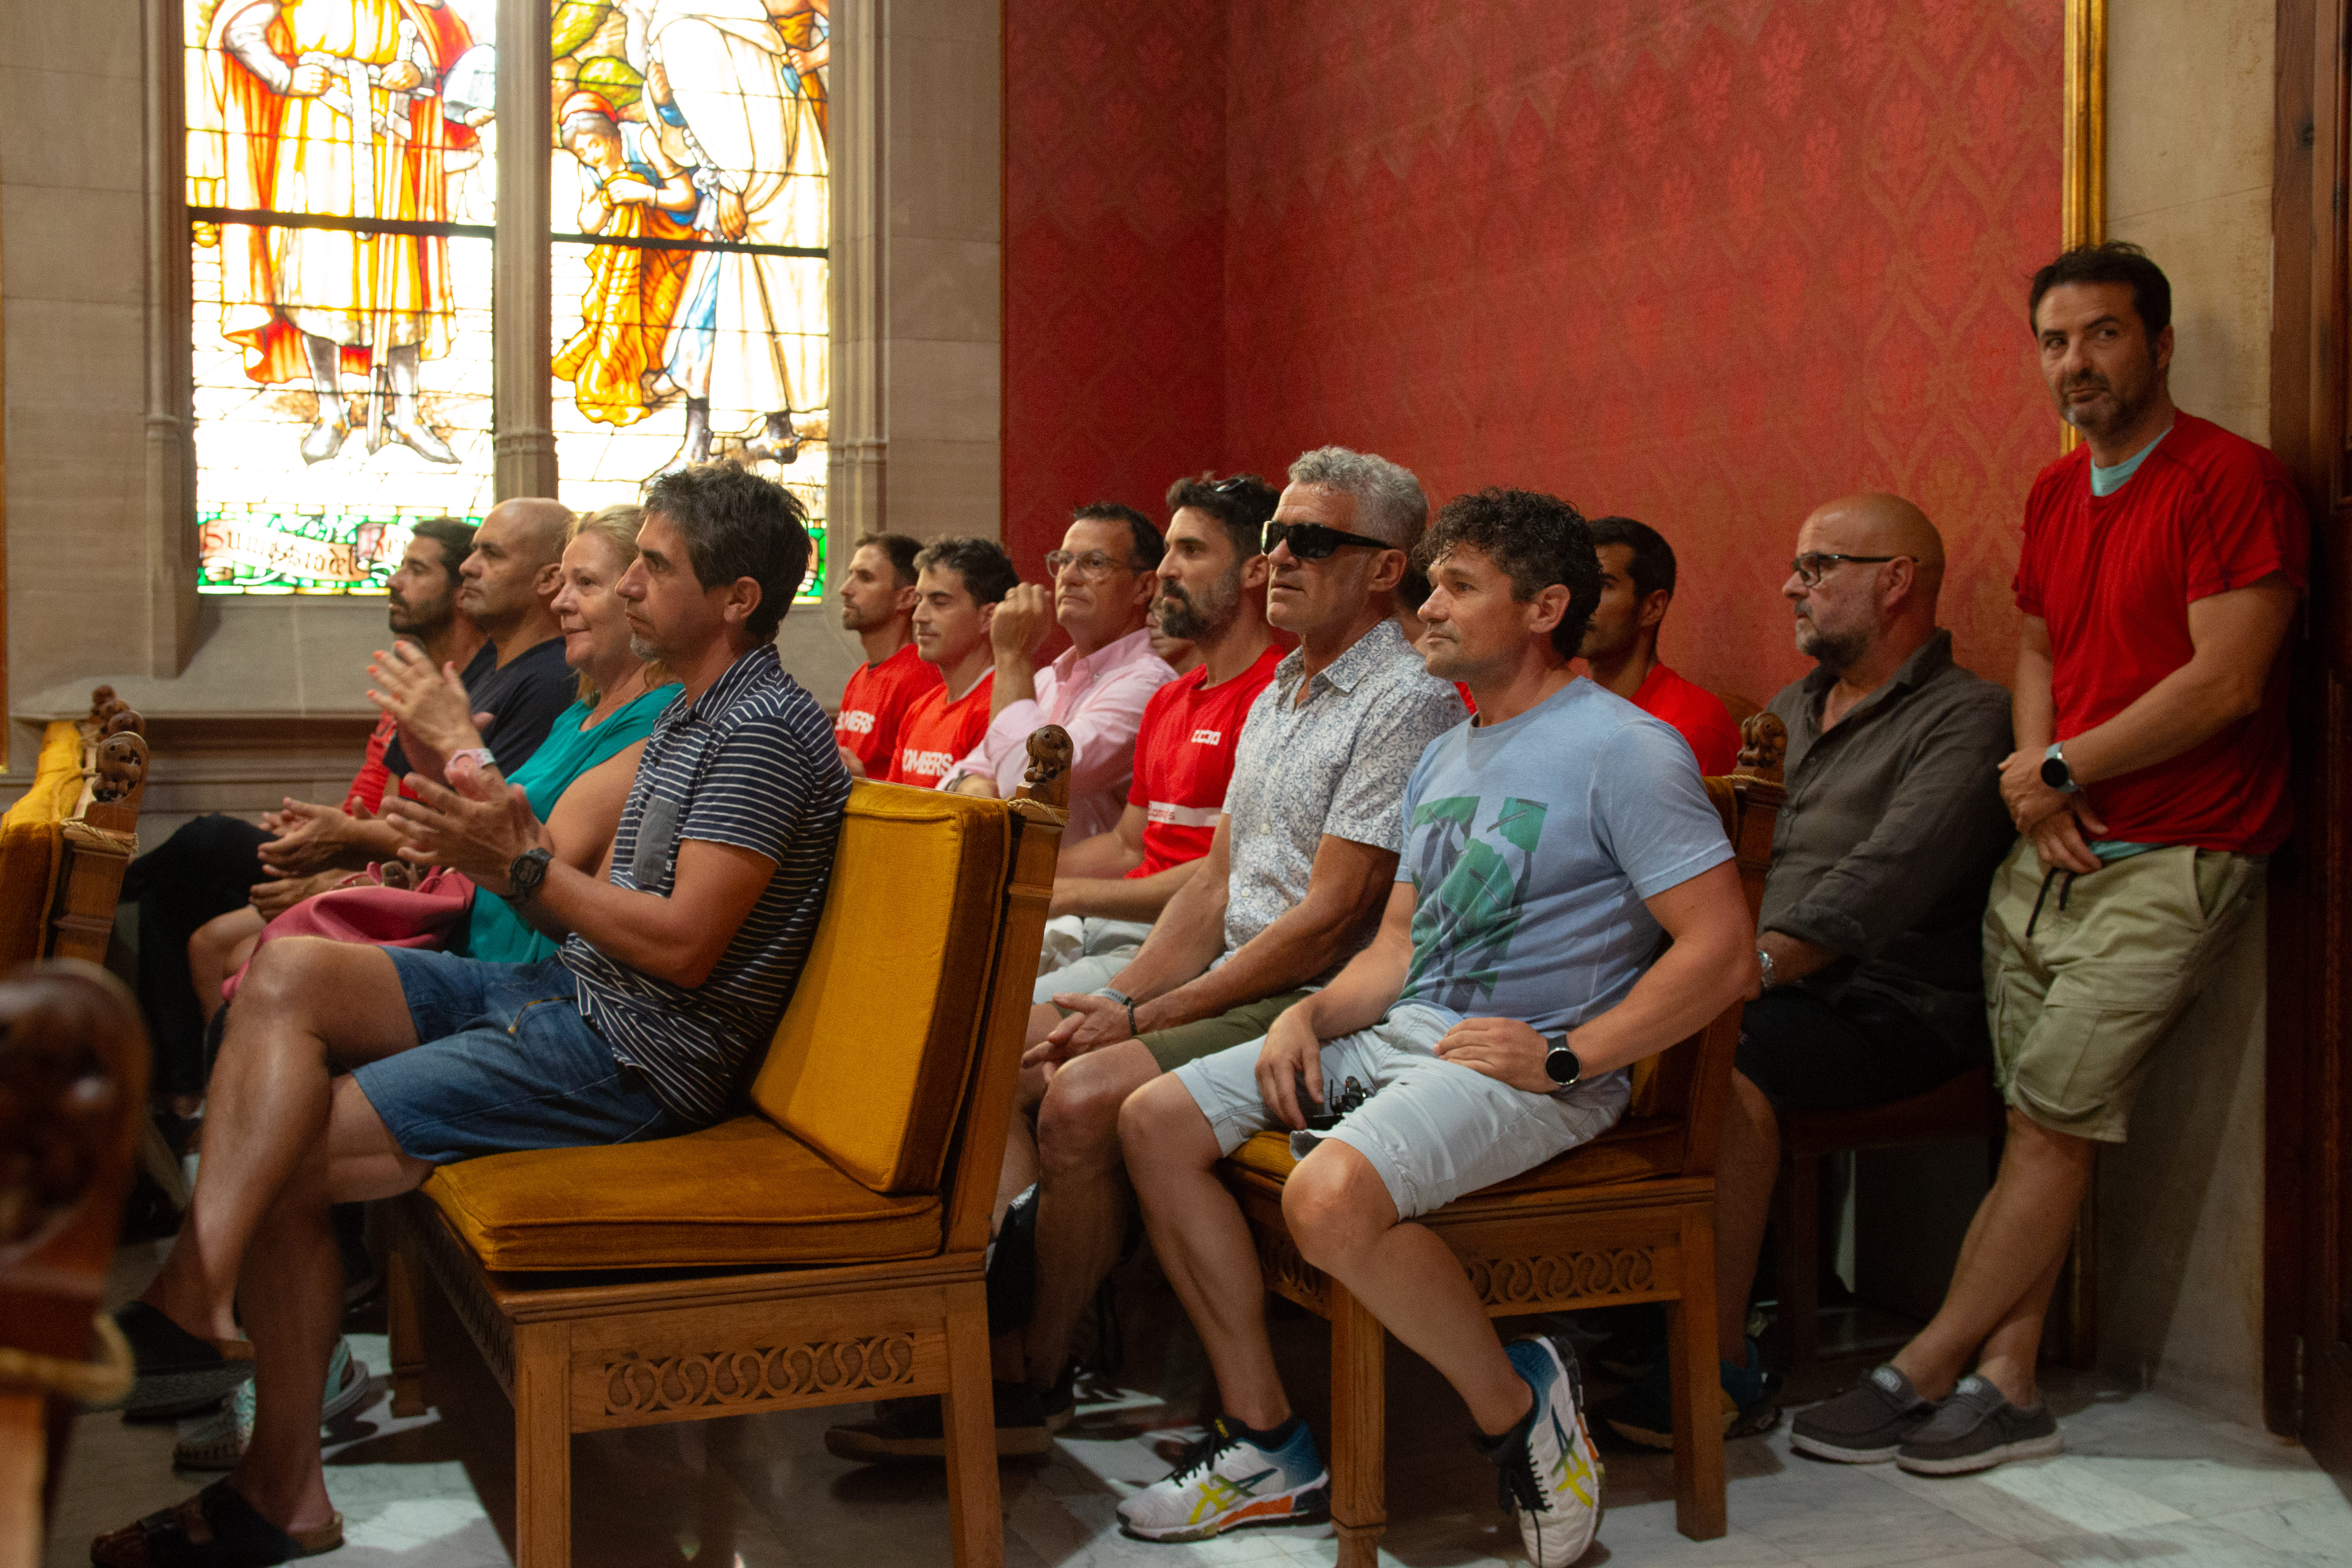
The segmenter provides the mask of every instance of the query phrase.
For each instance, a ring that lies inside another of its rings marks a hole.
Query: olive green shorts
[[[1139,1036],[1163,1072],[1191,1061],[1265,1036],[1281,1013],[1313,994],[1305,988],[1275,995],[1234,1008],[1221,1015]]]
[[[2263,858],[2176,846],[2105,864],[2096,873],[2047,875],[2029,838],[2021,840],[1995,875],[1984,922],[1984,973],[1997,1079],[2008,1103],[2042,1127],[2086,1139],[2123,1142],[2131,1107],[2157,1044],[2208,983],[2254,906],[2266,875]]]

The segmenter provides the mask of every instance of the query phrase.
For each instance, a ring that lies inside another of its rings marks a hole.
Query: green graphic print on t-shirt
[[[1544,804],[1507,795],[1483,831],[1477,826],[1481,796],[1454,796],[1419,803],[1412,818],[1412,878],[1417,901],[1412,926],[1413,954],[1403,993],[1466,1015],[1483,998],[1491,998],[1523,920],[1524,905],[1535,875],[1536,853],[1548,810]]]

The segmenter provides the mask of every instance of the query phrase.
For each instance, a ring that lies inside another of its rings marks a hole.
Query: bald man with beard
[[[1803,521],[1783,594],[1792,604],[1797,647],[1818,664],[1768,705],[1787,727],[1787,806],[1779,819],[1758,928],[1763,994],[1748,1005],[1717,1161],[1717,1266],[1723,1418],[1729,1436],[1769,1429],[1779,1416],[1757,1343],[1745,1333],[1749,1295],[1779,1163],[1778,1116],[1788,1111],[1881,1105],[1927,1091],[1990,1057],[1981,982],[1981,921],[1991,875],[2014,836],[1999,792],[1999,763],[2012,747],[2009,693],[1953,662],[1950,634],[1936,622],[1945,557],[1940,533],[1915,505],[1893,495],[1865,494],[1827,502]],[[1652,1447],[1672,1447],[1666,1363],[1663,1359],[1602,1414],[1623,1436]]]

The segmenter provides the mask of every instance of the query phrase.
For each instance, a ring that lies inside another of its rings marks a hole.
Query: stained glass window
[[[482,516],[492,500],[490,275],[498,143],[492,0],[185,0],[201,589],[213,593],[379,592],[418,518]],[[821,592],[828,397],[826,89],[830,0],[557,0],[549,12],[556,68],[551,133],[553,405],[562,499],[580,510],[636,497],[645,480],[676,464],[731,456],[794,488],[821,526],[807,593]]]

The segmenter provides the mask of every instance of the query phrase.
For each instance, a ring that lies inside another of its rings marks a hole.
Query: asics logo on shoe
[[[1212,1473],[1201,1482],[1202,1498],[1192,1512],[1192,1521],[1197,1523],[1204,1517],[1237,1507],[1254,1496],[1256,1485],[1276,1473],[1275,1468],[1269,1468],[1244,1478],[1227,1478]]]
[[[1567,1490],[1574,1493],[1580,1503],[1589,1508],[1597,1506],[1598,1488],[1593,1486],[1593,1476],[1589,1460],[1563,1429],[1557,1410],[1549,1412],[1560,1456],[1552,1468],[1553,1491]]]

